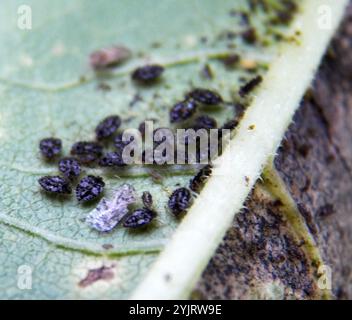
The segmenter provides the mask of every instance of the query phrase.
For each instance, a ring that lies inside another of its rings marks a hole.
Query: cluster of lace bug
[[[116,134],[122,122],[118,115],[111,115],[102,120],[95,129],[96,141],[79,141],[73,144],[70,151],[71,155],[59,159],[58,164],[59,175],[41,177],[38,181],[41,187],[48,193],[67,195],[71,194],[74,184],[76,197],[79,202],[86,202],[94,200],[100,197],[104,191],[105,183],[102,177],[91,175],[85,176],[79,180],[82,170],[82,166],[97,163],[102,167],[122,167],[126,166],[123,160],[122,154],[124,147],[130,143],[123,141],[121,133]],[[215,106],[223,104],[223,98],[216,92],[208,89],[196,88],[186,94],[184,99],[173,106],[169,112],[170,123],[179,123],[191,119],[202,106]],[[198,193],[211,173],[211,164],[199,171],[195,177],[191,179],[189,189],[184,187],[174,190],[168,199],[168,206],[171,212],[177,217],[186,212],[193,202],[192,191]],[[143,193],[142,199],[144,206],[134,211],[124,222],[124,226],[134,228],[149,224],[157,214],[152,207],[152,195],[147,191]],[[158,65],[149,65],[135,69],[131,76],[132,80],[144,85],[156,82],[164,72],[164,68]],[[39,146],[42,156],[48,160],[58,159],[62,151],[62,141],[55,137],[41,139]],[[211,117],[203,114],[195,117],[190,127],[194,129],[217,129],[217,121]],[[104,55],[98,55],[94,57],[97,69],[113,63],[110,52],[109,61],[104,61]],[[113,138],[115,150],[104,153],[103,141]],[[227,124],[222,127],[233,129],[238,123]],[[143,131],[143,122],[138,128]],[[122,54],[120,48],[118,53]]]

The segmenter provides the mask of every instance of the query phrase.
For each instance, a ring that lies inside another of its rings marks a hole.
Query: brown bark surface
[[[289,191],[301,210],[304,219],[320,250],[325,264],[332,268],[332,287],[334,296],[339,299],[352,298],[352,112],[352,6],[350,6],[344,21],[321,65],[312,89],[303,101],[276,159],[275,164]],[[286,289],[281,298],[295,297],[301,299],[311,298],[314,286],[309,275],[309,266],[299,244],[295,243],[291,236],[287,224],[280,215],[280,208],[273,202],[254,191],[246,204],[247,209],[237,215],[231,228],[204,273],[196,289],[202,298],[215,299],[236,299],[256,296],[256,287],[261,283],[277,281],[284,285]]]

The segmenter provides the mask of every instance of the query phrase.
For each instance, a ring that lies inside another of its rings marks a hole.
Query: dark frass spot
[[[96,136],[98,140],[102,139],[107,138],[113,135],[120,126],[121,124],[121,120],[119,116],[115,115],[107,117],[99,123],[95,130]]]
[[[221,59],[226,68],[233,68],[238,65],[238,64],[240,61],[240,56],[237,54],[230,54],[225,57]]]
[[[177,216],[186,211],[190,206],[192,202],[192,198],[191,193],[187,188],[179,188],[174,191],[171,195],[168,201],[168,206],[169,208],[175,216]]]
[[[258,76],[252,79],[243,86],[240,89],[239,94],[241,97],[245,97],[247,95],[259,85],[263,80],[262,76]]]
[[[173,107],[170,111],[169,116],[170,114],[170,122],[173,123],[180,122],[189,119],[196,112],[197,106],[196,102],[192,99],[188,99],[188,100],[183,101],[176,104]]]
[[[201,116],[200,116],[195,119],[193,128],[196,130],[201,129],[213,129],[217,128],[217,123],[215,119],[209,116],[205,115]]]
[[[126,165],[123,160],[121,152],[107,152],[99,161],[99,165],[103,167],[124,166]]]
[[[253,28],[249,28],[242,33],[242,37],[245,42],[249,44],[254,44],[257,40],[257,34],[255,29]]]
[[[147,225],[153,220],[156,215],[156,213],[152,210],[148,208],[142,208],[134,211],[125,221],[123,225],[124,227],[129,228],[137,228],[142,227]]]
[[[70,194],[71,192],[71,188],[69,182],[63,178],[59,176],[43,176],[45,177],[41,177],[38,181],[41,187],[46,191],[51,193],[62,194]]]
[[[87,163],[92,162],[96,160],[100,157],[101,157],[103,150],[103,148],[99,143],[93,142],[79,141],[81,142],[77,142],[72,146],[71,151],[71,155],[76,155],[82,163]]]
[[[114,278],[113,266],[109,267],[105,266],[102,266],[102,267],[94,269],[88,270],[88,273],[84,279],[83,279],[78,283],[79,287],[85,288],[99,280],[110,280]]]
[[[190,181],[189,186],[191,190],[197,193],[199,193],[204,186],[205,183],[210,176],[212,172],[212,167],[211,165],[207,165],[201,169],[200,170]]]
[[[90,55],[90,63],[91,67],[97,70],[115,66],[130,57],[131,53],[130,50],[125,47],[121,46],[111,46],[113,47],[105,48],[101,49],[94,52]]]
[[[199,102],[206,105],[217,105],[221,103],[222,103],[223,99],[222,98],[217,92],[213,91],[207,89],[197,88],[187,94],[188,99],[190,97]]]
[[[321,218],[325,218],[334,214],[336,211],[334,207],[335,206],[331,204],[327,204],[319,208],[317,212],[317,216]]]
[[[161,75],[163,73],[164,69],[162,66],[158,65],[149,65],[141,67],[140,67],[135,70],[132,74],[132,79],[135,81],[146,84],[153,82],[158,79]]]
[[[56,138],[46,138],[41,140],[39,146],[41,154],[46,158],[50,159],[54,157],[60,153],[62,149],[62,143],[60,139]]]
[[[142,201],[145,207],[147,208],[151,208],[153,205],[153,200],[152,196],[149,191],[144,191],[142,195]]]
[[[143,101],[143,100],[142,96],[138,93],[136,93],[133,97],[129,104],[130,107],[134,107],[137,103]]]
[[[89,175],[89,176],[84,177],[79,183],[76,188],[76,196],[78,200],[84,202],[89,201],[98,197],[103,191],[105,184],[102,178],[101,177]]]
[[[81,167],[79,162],[77,159],[73,158],[64,158],[60,160],[58,166],[59,170],[66,178],[71,179],[72,179],[79,176],[81,171]]]

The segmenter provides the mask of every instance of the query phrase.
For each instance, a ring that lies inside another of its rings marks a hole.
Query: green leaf
[[[179,185],[186,186],[195,172],[172,167],[154,169],[163,176],[161,183],[156,183],[149,168],[135,167],[130,170],[110,172],[99,169],[85,168],[84,174],[100,174],[106,182],[106,196],[111,197],[114,189],[124,183],[131,183],[140,194],[147,189],[153,195],[158,217],[154,226],[144,231],[132,232],[119,227],[109,234],[101,234],[89,228],[83,220],[95,205],[79,205],[74,197],[64,200],[46,195],[39,188],[37,180],[40,176],[57,172],[56,165],[44,162],[38,151],[38,142],[42,137],[57,136],[63,140],[64,154],[68,154],[72,144],[79,140],[94,139],[94,128],[101,119],[111,114],[119,114],[124,121],[123,128],[137,128],[140,122],[148,118],[155,118],[157,127],[169,127],[168,109],[192,87],[201,86],[219,91],[226,101],[249,103],[251,99],[241,100],[237,93],[244,80],[254,77],[245,66],[254,61],[257,65],[256,74],[265,75],[268,67],[278,54],[279,46],[274,33],[281,33],[286,37],[288,30],[285,26],[269,26],[266,21],[280,1],[267,1],[271,9],[265,14],[260,10],[251,13],[251,19],[258,31],[259,43],[255,46],[246,44],[238,34],[244,30],[240,16],[229,14],[234,10],[249,10],[248,1],[168,0],[151,2],[134,0],[114,1],[53,0],[49,2],[42,0],[26,1],[32,11],[32,30],[21,30],[17,24],[17,10],[22,1],[4,0],[0,14],[0,40],[2,44],[0,72],[0,236],[2,244],[0,248],[0,298],[127,298],[143,278],[145,273],[176,229],[179,223],[167,210],[168,195]],[[91,70],[88,63],[89,54],[93,51],[114,44],[122,44],[132,51],[131,59],[107,73],[99,76]],[[146,87],[136,86],[129,77],[134,67],[151,62],[160,63],[166,68],[162,81],[154,86]],[[232,105],[219,110],[210,110],[209,114],[215,117],[220,125],[237,115]],[[24,264],[32,269],[32,290],[21,289],[21,268]],[[240,54],[242,61],[235,69],[226,68],[220,59],[232,53]],[[206,63],[212,69],[215,78],[209,80],[200,75]],[[102,83],[110,87],[109,92],[98,88]],[[131,105],[137,95],[143,99]],[[102,275],[102,266],[108,270],[106,276]]]

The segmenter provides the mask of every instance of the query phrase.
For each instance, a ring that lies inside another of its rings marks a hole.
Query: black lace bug
[[[100,122],[96,128],[95,131],[97,139],[99,140],[110,137],[110,136],[114,134],[121,124],[121,120],[119,116],[115,115],[107,117]]]
[[[66,178],[71,179],[72,179],[79,176],[81,171],[81,167],[79,162],[77,159],[73,158],[64,158],[59,161],[58,166],[59,170]]]
[[[223,102],[222,98],[217,92],[206,89],[198,88],[196,88],[187,94],[186,97],[190,97],[199,102],[206,105],[217,105]]]
[[[178,103],[174,105],[169,114],[170,118],[170,122],[173,123],[180,122],[189,119],[196,112],[197,106],[196,102],[195,101],[191,99],[186,100]]]
[[[245,97],[247,95],[259,85],[263,80],[262,76],[259,75],[252,79],[239,89],[239,94],[241,97]]]
[[[147,66],[140,67],[135,70],[132,74],[132,79],[135,81],[146,84],[149,83],[153,82],[158,79],[161,75],[163,73],[164,69],[162,66],[158,65],[145,65]]]
[[[152,196],[149,191],[144,191],[142,195],[142,201],[145,207],[147,208],[151,208],[153,205],[153,200]]]
[[[39,144],[39,148],[41,152],[42,155],[46,158],[50,159],[54,157],[60,153],[62,149],[62,143],[60,139],[51,137],[52,138],[46,138],[41,140]]]
[[[174,191],[173,192],[169,198],[168,202],[168,206],[172,213],[176,216],[178,216],[184,212],[189,208],[192,203],[192,196],[190,191],[186,188],[179,188]]]
[[[127,228],[137,228],[145,226],[149,224],[154,219],[156,215],[155,211],[152,210],[148,208],[141,208],[136,210],[124,221],[124,222],[123,226]]]
[[[63,178],[59,176],[44,176],[39,179],[38,182],[42,188],[46,191],[50,193],[63,194],[70,194],[72,191],[69,182]]]
[[[79,159],[81,163],[87,163],[92,162],[96,160],[101,156],[103,151],[103,147],[98,143],[94,142],[80,141],[81,142],[77,142],[72,146],[71,151],[71,155],[76,155]]]
[[[80,181],[76,188],[76,197],[80,202],[84,202],[89,201],[96,198],[103,192],[105,184],[102,178],[101,177],[89,175],[80,180]]]
[[[126,165],[123,160],[121,152],[107,152],[99,161],[99,165],[103,167],[124,166]]]
[[[212,166],[210,165],[206,165],[206,166],[199,170],[199,171],[190,181],[189,186],[191,190],[197,193],[201,192],[200,191],[203,187],[205,183],[210,176],[212,172]]]
[[[213,129],[217,128],[217,123],[215,119],[206,115],[203,115],[198,117],[194,120],[194,124],[193,128],[196,130],[201,129]]]

